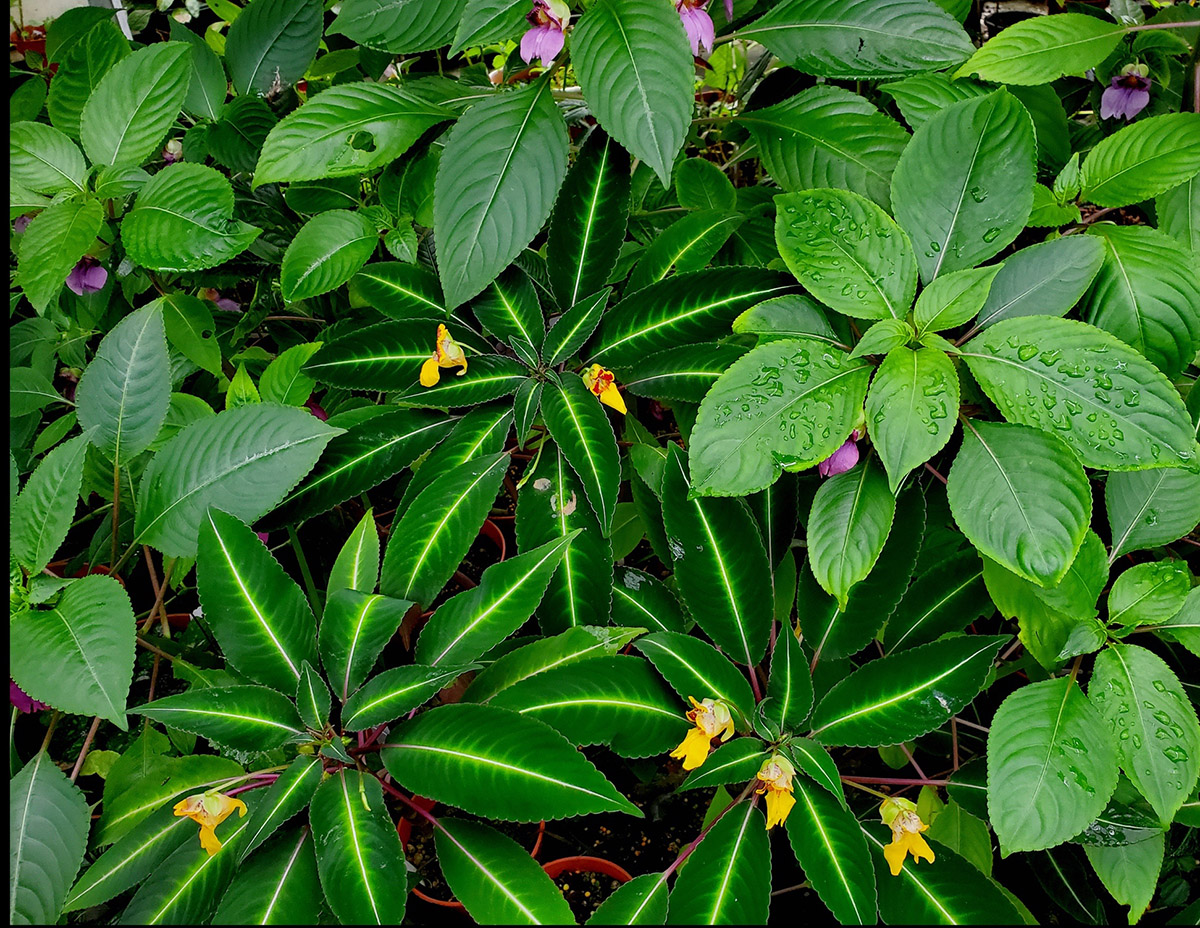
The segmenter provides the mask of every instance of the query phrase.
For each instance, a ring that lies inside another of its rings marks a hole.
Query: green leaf
[[[917,268],[908,236],[878,205],[850,191],[824,189],[777,196],[776,238],[780,253],[789,269],[812,294],[838,312],[866,319],[905,318],[916,288]]]
[[[440,690],[450,685],[460,675],[481,665],[473,664],[432,667],[420,664],[412,664],[384,671],[373,677],[345,701],[342,713],[342,729],[349,731],[360,731],[401,718],[406,713],[423,704]]]
[[[526,0],[469,0],[464,10],[448,54],[453,57],[465,47],[487,45],[503,39],[512,38],[525,27]]]
[[[750,308],[737,317],[732,324],[733,332],[738,334],[747,333],[758,335],[760,343],[781,338],[814,337],[832,344],[839,343],[819,304],[805,295],[794,294],[766,300]]]
[[[1053,434],[1022,426],[977,421],[965,431],[962,447],[949,474],[947,493],[956,523],[979,550],[1022,577],[1048,588],[1062,580],[1080,548],[1091,517],[1091,490],[1082,467],[1066,445]]]
[[[868,663],[834,686],[815,709],[812,720],[814,738],[826,745],[872,746],[901,743],[938,728],[979,694],[1000,648],[1009,641],[1008,636],[965,636],[941,640]]]
[[[701,210],[686,214],[665,229],[642,254],[629,279],[628,288],[632,291],[641,289],[668,276],[672,270],[683,272],[705,268],[745,217],[736,211],[718,210]]]
[[[612,596],[611,576],[613,561],[612,544],[602,531],[596,516],[588,502],[584,489],[558,445],[549,440],[543,444],[534,466],[527,470],[526,483],[518,497],[515,524],[517,543],[523,551],[582,530],[562,557],[536,610],[544,633],[557,632],[575,626],[591,624],[607,624]]]
[[[322,732],[328,723],[331,701],[328,686],[313,667],[307,661],[302,664],[295,700],[301,718],[304,724],[310,731]]]
[[[234,197],[230,182],[216,170],[199,164],[183,162],[165,167],[143,187],[133,208],[121,223],[122,236],[132,260],[152,270],[191,271],[210,268],[233,258],[250,246],[262,231],[258,227],[233,219]]]
[[[620,480],[619,454],[614,433],[603,407],[578,376],[569,374],[549,380],[541,402],[542,415],[550,434],[577,475],[597,517],[602,535],[607,536],[611,528]]]
[[[473,704],[454,704],[434,708],[393,729],[382,752],[385,766],[399,784],[412,791],[473,813],[509,821],[549,820],[593,812],[618,811],[641,817],[640,811],[612,787],[592,764],[562,736],[547,725],[508,710]]]
[[[502,478],[511,460],[503,452],[464,463],[438,477],[412,501],[402,518],[393,524],[381,571],[380,590],[386,595],[424,604],[430,604],[461,562],[492,505]]]
[[[796,803],[786,822],[787,835],[796,858],[820,899],[841,924],[871,925],[876,923],[876,882],[866,841],[855,815],[841,804],[827,789],[821,789],[803,775],[793,779]]]
[[[459,593],[440,606],[423,629],[415,653],[416,661],[433,666],[444,664],[461,664],[474,660],[496,644],[516,631],[535,610],[553,573],[559,566],[566,548],[576,536],[575,531],[508,560],[491,565],[483,572],[479,586]]]
[[[1177,469],[1157,469],[1153,470],[1110,474],[1105,482],[1105,499],[1112,541],[1112,554],[1114,558],[1130,552],[1150,548],[1173,541],[1189,533],[1200,521],[1200,475]]]
[[[77,410],[81,427],[91,433],[90,441],[115,463],[125,464],[147,448],[157,435],[166,417],[171,392],[170,371],[162,307],[151,304],[126,316],[105,336],[79,381],[76,394]]]
[[[293,406],[302,406],[308,402],[316,381],[300,370],[321,346],[322,342],[311,342],[295,345],[285,350],[268,365],[260,378],[259,387],[263,400]]]
[[[693,697],[699,700],[706,698],[721,699],[747,719],[751,717],[755,702],[749,685],[745,678],[729,660],[712,646],[698,638],[675,632],[658,632],[638,639],[634,645],[657,669],[681,698]]]
[[[892,178],[892,204],[898,222],[912,239],[923,281],[928,284],[942,273],[973,267],[1004,249],[1024,228],[1032,207],[1036,146],[1032,122],[1023,105],[1002,88],[987,96],[955,103],[921,125],[900,158]]]
[[[643,659],[631,656],[597,658],[552,669],[507,688],[492,699],[490,705],[511,709],[526,717],[546,722],[578,746],[605,744],[621,757],[645,757],[663,753],[680,743],[689,726],[679,699]]]
[[[403,392],[396,394],[394,399],[406,405],[445,408],[473,406],[514,393],[529,376],[529,369],[526,364],[501,355],[481,355],[470,359],[469,370],[462,376],[443,376],[436,386],[427,388],[416,383]]]
[[[1102,717],[1070,678],[1063,677],[1023,686],[1006,698],[993,718],[987,744],[989,818],[1004,851],[1035,850],[1052,847],[1078,834],[1103,811],[1117,783],[1117,745]]]
[[[31,698],[47,703],[62,711],[109,719],[123,731],[127,729],[125,706],[133,675],[135,622],[127,593],[114,579],[99,574],[72,581],[62,590],[53,609],[24,610],[11,617],[10,627],[12,651],[9,671],[16,682]]]
[[[810,714],[813,704],[813,685],[808,663],[789,621],[781,629],[772,654],[767,694],[767,698],[773,698],[772,713],[783,731],[797,731]]]
[[[240,95],[274,95],[297,82],[304,74],[316,54],[322,31],[322,7],[311,0],[253,0],[229,27],[225,48],[225,57],[234,91]]]
[[[83,107],[80,119],[80,134],[83,148],[94,165],[141,164],[160,151],[165,136],[177,117],[187,93],[190,77],[190,52],[187,44],[180,42],[153,43],[136,51],[115,64],[103,77]]]
[[[733,362],[746,353],[745,346],[702,343],[659,352],[645,358],[622,384],[623,389],[638,395],[700,403],[711,387]]]
[[[239,846],[239,854],[243,860],[273,835],[278,828],[300,811],[307,807],[323,777],[322,762],[317,756],[302,756],[296,758],[278,777],[249,815],[245,841]]]
[[[525,89],[498,95],[474,105],[449,131],[435,186],[435,234],[438,244],[438,264],[448,307],[454,308],[475,295],[517,256],[546,222],[566,171],[568,142],[565,123],[551,95],[549,82],[543,80]]]
[[[666,921],[668,909],[668,890],[666,878],[660,873],[648,873],[636,877],[619,887],[603,902],[598,906],[586,924],[592,925],[663,925]]]
[[[613,591],[612,616],[614,625],[630,627],[644,627],[654,631],[684,632],[688,626],[681,607],[674,594],[660,581],[648,574],[628,567],[618,566],[612,585]]]
[[[181,730],[191,732],[236,750],[249,751],[269,750],[292,740],[304,740],[306,734],[292,701],[276,691],[263,686],[239,685],[224,687],[209,687],[159,699],[130,711]]]
[[[659,282],[627,296],[607,313],[589,348],[588,363],[598,361],[606,366],[635,368],[642,358],[654,352],[726,336],[733,320],[756,303],[797,290],[789,275],[758,268],[731,267],[710,269],[680,275]],[[549,364],[550,353],[544,350],[543,354]],[[548,338],[553,339],[557,325]]]
[[[1092,148],[1082,165],[1082,198],[1099,206],[1112,207],[1124,206],[1152,198],[1186,181],[1200,170],[1200,113],[1168,113],[1139,120],[1103,139]]]
[[[51,924],[57,921],[72,880],[84,856],[89,824],[88,806],[82,794],[53,763],[45,751],[41,751],[10,781],[10,923],[15,924]]]
[[[1069,13],[1046,17],[1037,17],[1017,22],[986,43],[954,76],[976,74],[985,80],[1018,84],[1045,84],[1065,75],[1080,75],[1088,69],[1098,65],[1116,48],[1125,31],[1119,26],[1101,18],[1077,13]]]
[[[556,635],[535,640],[500,657],[477,675],[464,694],[464,701],[484,703],[511,686],[557,667],[614,653],[606,644],[606,635],[597,635],[590,627],[575,627]]]
[[[868,575],[878,559],[892,526],[896,504],[882,471],[867,461],[848,472],[829,478],[817,491],[808,521],[810,566],[819,584],[836,599],[844,611],[850,588]]]
[[[392,162],[410,148],[427,129],[451,117],[452,112],[409,90],[388,85],[355,82],[332,87],[311,98],[276,125],[267,137],[254,172],[254,185],[285,181],[313,180],[332,177],[356,176]]]
[[[338,17],[330,27],[330,33],[340,33],[361,44],[399,54],[431,50],[447,44],[455,32],[462,4],[453,0],[396,0],[390,3],[381,4],[372,0],[348,0],[340,9]]]
[[[319,641],[323,665],[339,699],[344,702],[365,680],[385,646],[395,633],[413,603],[348,588],[329,593],[320,628]]]
[[[236,373],[230,381],[225,398],[225,409],[229,410],[262,402],[260,395],[252,377],[247,370],[244,363],[239,363]]]
[[[498,278],[490,283],[471,305],[472,312],[486,331],[509,344],[531,366],[536,366],[538,361],[536,346],[540,346],[545,336],[545,324],[535,288],[528,275],[518,266],[514,265],[505,269]]]
[[[1112,334],[1140,352],[1170,379],[1177,378],[1200,348],[1200,318],[1194,309],[1200,302],[1200,276],[1195,267],[1194,255],[1175,240],[1155,230],[1143,227],[1122,228],[1102,224],[1094,233],[1105,242],[1104,260],[1085,298],[1081,315],[1088,322]]]
[[[66,538],[76,509],[83,472],[83,463],[90,436],[80,435],[57,446],[44,457],[27,480],[11,508],[10,537],[11,554],[31,576],[41,573]]]
[[[985,84],[966,78],[955,80],[943,73],[922,73],[901,80],[880,85],[880,90],[893,98],[909,126],[914,130],[920,128],[926,121],[951,104],[964,100],[985,96],[992,91]]]
[[[580,301],[603,288],[617,260],[628,219],[630,191],[630,169],[628,153],[599,128],[589,135],[567,176],[551,217],[547,241],[547,264],[554,293],[563,307],[575,307]]]
[[[908,590],[886,625],[882,641],[886,654],[904,650],[931,642],[947,633],[961,630],[973,621],[991,614],[994,610],[983,581],[983,571],[976,551],[966,549],[951,556],[921,574]]]
[[[210,505],[249,523],[266,512],[313,467],[324,446],[341,430],[333,429],[302,408],[260,404],[223,412],[185,427],[158,451],[143,475],[135,528],[138,539],[172,557],[194,557],[201,522]]]
[[[1086,236],[1070,236],[1039,243],[1020,250],[1007,257],[993,280],[985,302],[975,322],[975,327],[980,329],[1010,317],[1034,315],[1065,315],[1082,297],[1104,261],[1104,249],[1096,247],[1095,240]]]
[[[1116,847],[1097,847],[1085,846],[1084,851],[1096,874],[1118,903],[1130,906],[1128,921],[1134,925],[1146,911],[1158,886],[1165,853],[1165,835],[1159,834],[1135,844]]]
[[[401,499],[401,508],[405,510],[414,498],[439,476],[469,461],[500,452],[506,444],[512,422],[507,402],[498,402],[467,410],[456,423],[450,433],[429,456],[422,459],[407,486]]]
[[[101,230],[103,221],[100,203],[95,200],[68,200],[47,207],[32,220],[21,238],[18,248],[17,281],[29,301],[39,313],[44,313],[61,292],[67,277],[78,261],[92,245]]]
[[[883,855],[884,843],[878,836],[883,830],[881,825],[862,829],[872,854],[876,874],[880,917],[886,924],[940,924],[953,925],[996,924],[1015,925],[1024,923],[1016,907],[1001,886],[989,879],[967,860],[943,845],[934,847],[934,863],[907,861],[897,876],[892,877]]]
[[[760,41],[781,58],[803,73],[836,78],[868,78],[901,75],[916,71],[936,70],[958,64],[971,55],[972,45],[959,23],[929,0],[787,0],[739,31],[739,37]]]
[[[338,590],[348,589],[369,593],[376,588],[378,581],[380,558],[379,529],[375,523],[373,510],[368,509],[340,550],[330,571],[326,589],[326,605]]]
[[[747,782],[755,777],[771,752],[759,739],[751,737],[740,737],[719,745],[699,769],[693,770],[679,788],[680,792],[693,789]]]
[[[10,179],[12,183],[35,193],[53,194],[64,190],[83,191],[87,165],[82,153],[72,140],[61,131],[41,123],[21,121],[10,125]]]
[[[669,187],[673,164],[686,135],[693,109],[693,64],[682,24],[669,8],[652,0],[601,0],[588,8],[570,35],[570,53],[586,101],[602,127],[630,153],[652,167],[665,188]]]
[[[861,410],[871,366],[824,342],[809,338],[773,340],[754,349],[732,364],[711,388],[701,404],[689,453],[695,492],[707,494],[741,494],[757,491],[775,482],[781,467],[797,470],[813,466],[833,453],[847,438]]]
[[[435,833],[435,842],[444,877],[455,897],[461,900],[471,916],[481,924],[562,924],[574,922],[574,916],[558,888],[541,867],[511,838],[486,825],[443,817]]]
[[[1155,209],[1158,221],[1157,226],[1159,230],[1171,235],[1194,253],[1200,253],[1200,173],[1182,184],[1155,197]]]
[[[308,828],[292,828],[241,867],[223,896],[210,924],[221,925],[300,924],[312,919],[324,901],[319,880],[312,833]]]
[[[1132,782],[1151,804],[1165,828],[1194,788],[1200,768],[1200,725],[1176,675],[1160,657],[1147,649],[1127,644],[1112,644],[1097,657],[1088,692],[1089,699],[1111,731],[1121,765]]]
[[[148,876],[171,854],[185,842],[195,840],[194,824],[188,819],[175,816],[170,806],[164,806],[131,829],[93,862],[78,879],[67,896],[62,909],[68,912],[100,904],[137,885]]]
[[[1194,466],[1197,453],[1196,440],[1179,396],[1167,379],[1132,349],[1114,337],[1078,321],[1045,317],[1025,317],[998,322],[959,350],[973,375],[1007,420],[1057,432],[1086,466],[1119,471],[1157,467]],[[1025,399],[1026,392],[1043,400],[1033,404]]]
[[[1191,574],[1183,561],[1161,561],[1135,565],[1121,574],[1111,588],[1108,598],[1109,622],[1123,626],[1158,625],[1172,618],[1182,609],[1191,585]]]
[[[850,354],[851,360],[870,355],[885,355],[893,349],[905,345],[915,337],[914,329],[903,319],[889,317],[873,323],[855,345]]]
[[[993,851],[989,829],[984,821],[968,812],[952,798],[941,811],[931,821],[928,837],[948,847],[968,860],[986,876],[991,876],[993,865]]]
[[[731,210],[737,208],[737,194],[730,180],[716,164],[698,157],[681,161],[675,169],[675,189],[680,205],[687,209],[714,209]]]
[[[729,811],[713,825],[706,838],[693,853],[690,866],[678,873],[670,898],[668,924],[766,924],[770,900],[771,851],[763,815],[752,803],[744,802]]]
[[[191,115],[213,121],[218,120],[228,92],[227,78],[221,60],[202,38],[182,24],[172,19],[169,24],[171,40],[188,43],[190,50],[189,58],[191,73],[187,94],[183,102],[183,109]]]
[[[764,655],[772,620],[772,603],[761,591],[770,589],[770,567],[753,518],[740,500],[705,497],[689,498],[690,484],[682,452],[674,444],[669,448],[662,488],[664,524],[669,545],[675,556],[675,574],[683,599],[705,633],[732,658],[751,667]]]
[[[404,918],[407,894],[404,850],[385,805],[383,790],[375,776],[343,768],[318,786],[310,807],[310,820],[316,848],[317,864],[325,896],[339,921],[346,924],[400,924]]]
[[[873,443],[888,474],[889,489],[894,493],[911,470],[927,461],[948,443],[953,433],[960,400],[958,375],[948,357],[937,349],[897,347],[891,350],[876,372],[866,399],[865,408]]]
[[[542,345],[541,353],[545,365],[550,366],[561,363],[571,357],[590,337],[604,314],[611,288],[605,288],[579,302],[561,315],[547,333]]]
[[[846,807],[844,789],[837,766],[827,750],[818,743],[807,738],[794,737],[784,747],[784,752],[792,761],[795,767],[814,781],[837,799],[842,806]]]
[[[331,210],[313,217],[300,229],[284,254],[280,278],[284,299],[288,301],[304,300],[340,287],[358,272],[372,255],[379,241],[377,229],[362,214],[343,210]]]
[[[832,85],[818,85],[775,105],[749,111],[737,120],[751,132],[767,172],[786,191],[834,187],[860,194],[886,208],[890,201],[890,179],[896,163],[908,140],[908,133],[892,118],[883,114],[863,97]]]
[[[75,138],[79,138],[81,113],[88,99],[104,75],[118,62],[131,53],[129,43],[114,22],[108,20],[87,31],[60,61],[58,70],[51,81],[47,100],[47,111],[53,126]]]
[[[322,343],[322,347],[305,366],[305,371],[321,382],[346,388],[387,391],[408,389],[416,380],[421,364],[432,355],[438,322],[432,316],[418,320],[406,320],[405,324],[398,325],[392,321],[355,328]],[[451,320],[445,320],[450,336],[471,346],[470,332]]]
[[[195,364],[215,375],[221,371],[222,354],[220,346],[216,339],[216,329],[209,302],[183,293],[171,293],[156,301],[162,310],[166,337],[170,344]]]
[[[976,315],[984,305],[994,279],[1004,265],[1000,264],[946,274],[934,281],[923,290],[914,307],[914,318],[918,336],[930,331],[943,331],[956,327]]]

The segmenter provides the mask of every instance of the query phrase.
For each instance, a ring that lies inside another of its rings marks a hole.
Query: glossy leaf
[[[662,231],[642,254],[629,279],[628,288],[632,291],[641,289],[668,276],[673,270],[678,273],[704,269],[745,218],[742,214],[728,210],[698,210],[687,214]]]
[[[601,531],[606,537],[611,529],[620,479],[619,456],[614,433],[599,399],[590,392],[580,377],[568,373],[548,382],[541,401],[542,415],[550,434],[578,477],[597,517]]]
[[[671,893],[667,924],[762,924],[766,922],[770,899],[771,852],[762,812],[749,802],[744,802],[731,809],[713,825],[706,839],[694,851],[689,866],[679,873]]]
[[[347,589],[330,593],[323,615],[319,639],[323,665],[338,697],[344,702],[365,680],[384,647],[395,633],[412,604],[408,601]]]
[[[253,0],[231,24],[226,39],[224,54],[234,91],[240,95],[273,95],[294,84],[303,76],[316,53],[322,30],[322,7],[314,0]]]
[[[733,664],[715,648],[698,638],[675,632],[658,632],[638,638],[634,645],[657,669],[681,698],[691,697],[700,700],[707,698],[720,699],[738,710],[746,720],[750,718],[755,703],[748,682]]]
[[[471,358],[468,371],[462,377],[451,374],[443,375],[436,386],[427,388],[416,383],[408,389],[394,396],[407,405],[440,408],[455,408],[476,405],[514,393],[529,375],[529,368],[523,363],[501,355],[482,355]]]
[[[1122,626],[1157,625],[1174,617],[1182,609],[1191,585],[1191,574],[1184,562],[1175,560],[1137,564],[1121,573],[1113,584],[1108,596],[1108,617],[1110,623]]]
[[[473,664],[432,667],[420,664],[412,664],[386,670],[371,678],[365,685],[350,696],[342,710],[342,728],[351,731],[360,731],[395,720],[424,703],[440,690],[452,684],[457,677],[479,665]]]
[[[464,694],[464,701],[485,703],[509,687],[555,668],[583,660],[614,654],[616,649],[607,642],[608,630],[591,627],[575,627],[556,635],[537,639],[500,657],[477,675]]]
[[[1049,17],[1024,20],[1016,23],[989,41],[959,70],[958,75],[975,74],[986,80],[1018,84],[1046,84],[1065,75],[1079,74],[1101,63],[1117,46],[1123,33],[1119,26],[1106,20],[1077,13],[1069,13]]]
[[[686,37],[680,22],[671,10],[651,0],[602,0],[588,8],[571,33],[570,51],[584,96],[601,126],[633,155],[652,167],[665,188],[670,186],[671,169],[686,134],[693,108],[693,70]]]
[[[790,623],[785,623],[779,634],[772,656],[768,681],[767,697],[775,699],[771,712],[783,731],[797,731],[808,717],[813,705],[813,691],[811,675],[807,661],[796,635],[791,632]]]
[[[181,730],[191,732],[237,750],[250,751],[270,750],[292,740],[302,740],[305,736],[303,725],[291,701],[276,691],[263,686],[238,685],[225,687],[209,687],[159,699],[130,711]]]
[[[1017,236],[1025,226],[1032,204],[1036,149],[1033,126],[1026,110],[1013,96],[1002,89],[990,95],[953,104],[920,126],[901,156],[892,179],[892,202],[897,221],[912,239],[922,279],[927,285],[942,273],[972,267],[999,252]]]
[[[928,332],[944,331],[956,327],[976,315],[985,302],[995,276],[1002,269],[1003,263],[978,269],[959,271],[943,275],[923,290],[914,307],[914,319],[918,336]]]
[[[1013,851],[1049,848],[1079,833],[1103,811],[1117,783],[1117,743],[1100,715],[1070,678],[1062,677],[1020,687],[1005,699],[992,720],[987,745],[989,818],[1003,849]]]
[[[659,873],[648,873],[636,877],[619,887],[597,907],[587,924],[602,925],[663,925],[666,921],[669,897],[666,879]]]
[[[391,321],[354,329],[325,343],[306,365],[306,372],[321,382],[345,388],[389,391],[408,389],[416,380],[421,364],[433,354],[438,323],[445,324],[454,339],[474,348],[469,331],[456,324],[455,320],[442,320],[430,315],[419,320],[410,319],[399,325]]]
[[[763,764],[770,755],[770,751],[759,739],[751,737],[733,738],[724,744],[718,743],[717,747],[700,768],[693,771],[679,788],[680,792],[693,789],[747,782],[756,777]]]
[[[1103,884],[1120,904],[1130,906],[1128,918],[1130,924],[1136,923],[1148,907],[1157,889],[1164,860],[1165,836],[1158,834],[1136,844],[1114,847],[1099,847],[1085,846],[1084,850],[1090,863]]]
[[[886,653],[900,651],[931,642],[947,633],[960,630],[972,621],[990,615],[994,609],[983,581],[983,573],[977,553],[968,549],[955,554],[920,575],[906,593],[885,627],[882,643]]]
[[[1020,250],[1007,257],[993,280],[985,302],[975,322],[975,327],[982,328],[1007,318],[1030,315],[1065,315],[1082,297],[1104,261],[1104,249],[1096,246],[1095,240],[1084,236],[1070,236],[1039,243]]]
[[[307,807],[323,777],[322,762],[317,756],[301,756],[294,760],[265,792],[248,816],[245,841],[240,845],[239,852],[243,860],[272,836],[282,825],[296,814]]]
[[[223,925],[302,924],[311,920],[323,901],[311,831],[307,828],[294,828],[283,834],[241,867],[223,896],[210,924]]]
[[[505,709],[465,703],[434,708],[393,729],[382,752],[384,764],[399,784],[417,793],[474,813],[509,821],[549,820],[592,812],[618,811],[640,816],[640,811],[613,788],[597,769],[562,736],[547,725]]]
[[[1182,183],[1200,171],[1200,113],[1170,113],[1144,118],[1101,140],[1091,149],[1082,165],[1082,198],[1104,207],[1123,206],[1149,199]]]
[[[618,566],[613,581],[612,617],[614,625],[632,627],[644,627],[653,631],[666,631],[683,632],[689,627],[681,606],[673,593],[664,585],[650,575],[632,568]]]
[[[520,346],[523,358],[533,365],[537,362],[537,347],[541,344],[545,335],[545,325],[536,291],[528,275],[517,266],[509,266],[497,279],[492,281],[471,304],[472,312],[486,331],[514,346]]]
[[[506,444],[511,423],[511,412],[506,402],[500,401],[465,411],[450,433],[420,465],[413,474],[401,500],[401,508],[405,510],[413,499],[440,475],[471,460],[499,453]]]
[[[285,300],[292,301],[307,299],[334,289],[346,282],[365,265],[377,246],[379,239],[374,225],[361,214],[343,210],[330,210],[314,217],[303,226],[292,240],[284,255],[280,275],[282,293]]]
[[[1110,474],[1105,483],[1105,500],[1112,541],[1112,554],[1114,558],[1129,552],[1153,547],[1173,541],[1190,532],[1200,521],[1200,475],[1174,468]]]

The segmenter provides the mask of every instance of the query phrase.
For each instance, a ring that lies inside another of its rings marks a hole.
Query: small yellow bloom
[[[457,374],[461,376],[466,373],[468,363],[463,350],[450,335],[444,324],[438,324],[435,352],[423,363],[420,373],[420,384],[425,387],[432,387],[440,381],[440,368],[461,367]]]
[[[734,732],[734,725],[729,708],[722,700],[705,699],[700,702],[689,696],[688,698],[694,708],[686,713],[687,719],[694,723],[694,728],[689,731],[679,746],[671,753],[670,757],[683,759],[682,767],[686,770],[690,770],[700,767],[708,757],[711,741],[719,736],[722,742],[727,741]]]
[[[899,875],[908,854],[911,853],[916,863],[921,857],[931,863],[936,859],[933,851],[921,835],[929,826],[923,823],[916,812],[916,806],[912,801],[898,797],[885,799],[880,806],[881,821],[892,828],[893,840],[883,850],[893,876]]]
[[[240,800],[214,790],[190,796],[174,805],[174,815],[178,817],[189,817],[200,825],[200,843],[210,856],[216,854],[223,844],[215,835],[215,829],[236,809],[242,818],[247,812],[247,806]]]
[[[623,414],[627,413],[626,405],[619,391],[614,382],[614,375],[611,371],[604,369],[598,364],[593,364],[589,370],[582,375],[585,386],[605,404],[615,409]]]
[[[761,785],[755,792],[766,795],[767,819],[765,828],[769,829],[778,824],[783,824],[795,803],[792,781],[796,771],[793,766],[784,756],[774,754],[764,762],[757,775]]]

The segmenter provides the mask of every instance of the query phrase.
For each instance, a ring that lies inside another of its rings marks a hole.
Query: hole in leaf
[[[371,152],[376,149],[376,143],[373,134],[367,131],[358,131],[350,139],[350,144],[352,148],[358,151]]]

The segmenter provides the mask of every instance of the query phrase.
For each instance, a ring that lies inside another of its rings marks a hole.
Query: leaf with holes
[[[901,743],[938,728],[979,694],[1000,648],[1009,641],[1009,636],[963,636],[939,641],[871,662],[857,669],[831,689],[813,711],[813,738],[825,745],[874,746]]]
[[[289,302],[307,299],[340,287],[358,272],[372,255],[380,239],[374,224],[360,213],[343,210],[330,210],[313,217],[295,235],[284,254],[280,275],[283,298]]]
[[[466,811],[508,821],[550,820],[595,812],[625,812],[641,818],[642,812],[620,794],[570,742],[548,725],[503,708],[462,703],[436,707],[393,729],[382,751],[384,765],[402,787]]]
[[[721,652],[699,638],[677,632],[659,632],[636,639],[634,645],[657,669],[681,698],[691,697],[699,700],[710,698],[724,700],[735,712],[735,720],[743,727],[749,727],[743,722],[751,717],[755,703],[751,689],[745,677]]]
[[[234,749],[244,751],[266,751],[293,740],[303,740],[306,736],[303,725],[291,700],[274,690],[263,686],[239,685],[224,687],[209,687],[159,699],[130,711],[180,730],[191,732]]]
[[[343,768],[319,786],[311,804],[309,816],[314,838],[321,885],[337,919],[346,924],[400,924],[404,917],[407,892],[396,890],[396,880],[403,887],[407,869],[404,851],[385,805],[383,790],[376,778],[366,773]]]
[[[731,809],[713,825],[706,839],[693,853],[690,865],[679,873],[670,896],[667,924],[766,924],[770,900],[771,851],[763,814],[751,802],[742,802]]]

